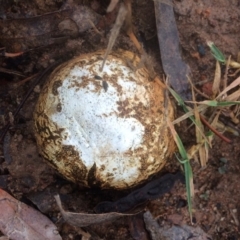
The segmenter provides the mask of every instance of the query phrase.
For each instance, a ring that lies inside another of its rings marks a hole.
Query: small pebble
[[[36,85],[34,89],[35,94],[36,93],[40,93],[41,89],[39,85]]]
[[[68,234],[69,239],[74,239],[74,235],[70,233],[69,236]]]
[[[203,45],[202,44],[198,44],[197,47],[198,52],[201,57],[205,56],[206,52],[205,54],[205,49]]]

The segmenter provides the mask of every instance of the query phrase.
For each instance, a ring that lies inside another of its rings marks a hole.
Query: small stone
[[[41,89],[39,85],[36,85],[35,89],[34,87],[34,92],[36,93],[40,93]]]

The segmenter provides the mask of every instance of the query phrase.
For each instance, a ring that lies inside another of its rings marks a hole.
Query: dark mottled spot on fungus
[[[102,80],[102,77],[101,77],[97,75],[96,75],[93,77],[97,80]]]
[[[58,89],[61,85],[62,87],[62,81],[58,80],[59,81],[55,81],[53,84],[52,91],[53,95],[56,95],[54,96],[58,95]]]
[[[108,88],[108,83],[105,81],[102,82],[103,89],[104,87],[105,92],[107,92]]]
[[[61,103],[58,103],[57,106],[57,111],[60,112],[62,111],[62,108]]]

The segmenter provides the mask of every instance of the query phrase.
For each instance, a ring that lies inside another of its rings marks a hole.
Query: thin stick
[[[229,65],[231,60],[231,56],[229,56],[228,60],[227,60],[225,72],[223,80],[223,91],[227,86],[227,78],[229,67]]]
[[[204,93],[203,93],[199,90],[193,85],[194,90],[199,94],[204,97],[208,99],[210,99],[210,97]]]
[[[124,21],[127,14],[127,9],[124,4],[121,4],[120,7],[117,17],[116,21],[113,28],[112,27],[111,33],[108,44],[107,49],[104,55],[103,60],[103,62],[100,71],[102,71],[104,67],[104,65],[106,61],[107,57],[112,49],[113,46],[115,42],[117,37],[119,34],[120,29],[122,26]]]
[[[118,4],[119,0],[111,0],[110,4],[108,5],[107,12],[109,12],[113,11],[117,4]]]
[[[231,143],[232,141],[223,135],[210,125],[204,117],[200,114],[200,118],[203,123],[213,132],[219,137],[223,140],[228,143]]]
[[[235,77],[240,71],[240,69],[236,70],[233,74],[228,74],[228,76],[233,77]]]
[[[11,58],[17,57],[22,55],[24,52],[12,53],[5,52],[3,55],[3,56]]]
[[[13,84],[13,87],[18,87],[23,84],[31,80],[37,76],[39,74],[37,73],[24,79],[20,81]]]
[[[130,39],[134,44],[137,49],[138,49],[139,53],[142,53],[142,47],[138,40],[137,39],[134,33],[133,34],[132,17],[132,13],[131,0],[125,0],[124,2],[126,6],[127,10],[127,13],[125,23],[125,30]]]
[[[88,20],[88,21],[93,28],[95,32],[102,36],[104,35],[97,29],[97,28],[93,22],[89,19]]]
[[[18,71],[8,69],[0,67],[0,72],[6,73],[9,74],[16,75],[21,77],[25,77],[25,75]]]

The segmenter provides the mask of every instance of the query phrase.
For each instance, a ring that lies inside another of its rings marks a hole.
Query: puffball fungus
[[[156,80],[150,80],[149,74],[146,68],[138,68],[140,59],[130,52],[120,50],[109,55],[102,70],[102,58],[104,52],[100,52],[82,55],[57,67],[49,77],[40,94],[34,114],[34,123],[37,142],[41,155],[67,179],[74,182],[88,187],[95,186],[106,188],[124,189],[137,185],[153,174],[158,172],[164,165],[168,156],[174,152],[174,144],[167,126],[167,118],[172,122],[174,115],[174,110],[171,102],[166,97],[164,85]]]

